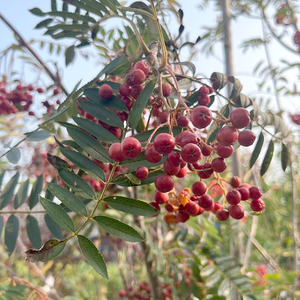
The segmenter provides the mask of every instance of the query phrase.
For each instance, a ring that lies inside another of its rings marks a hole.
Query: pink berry
[[[199,198],[198,202],[199,206],[206,210],[207,209],[212,207],[214,202],[211,196],[206,194],[204,195],[203,195]]]
[[[197,162],[200,158],[201,154],[201,152],[200,148],[196,145],[192,143],[188,143],[182,148],[181,155],[183,160],[188,163],[193,163]]]
[[[198,106],[200,107],[196,107],[191,114],[190,118],[192,123],[195,127],[200,129],[205,128],[211,123],[212,119],[212,114],[210,110],[205,106]]]
[[[255,133],[254,135],[253,131],[247,129],[239,133],[238,140],[239,144],[242,146],[246,147],[251,146],[254,142],[256,138]]]
[[[121,84],[119,88],[119,93],[123,96],[129,96],[131,92],[131,87],[125,83],[123,84]]]
[[[250,197],[250,193],[248,188],[244,187],[241,187],[237,190],[240,192],[241,196],[241,200],[245,200],[244,201],[249,199]]]
[[[125,158],[122,152],[121,148],[121,144],[119,143],[114,143],[110,146],[108,154],[110,158],[116,161],[120,162],[124,160],[125,160]]]
[[[147,178],[148,176],[148,172],[149,172],[147,167],[143,166],[139,166],[136,171],[135,175],[138,179],[142,180]]]
[[[155,186],[157,190],[163,193],[165,193],[171,191],[174,187],[174,180],[171,175],[163,174],[162,175],[158,175],[156,179],[155,180]]]
[[[244,108],[240,107],[233,110],[230,114],[229,118],[231,123],[234,128],[240,129],[245,127],[248,126],[251,120],[250,118],[250,114],[248,110]]]
[[[265,205],[264,201],[260,199],[255,199],[257,200],[252,200],[250,206],[253,211],[261,211],[265,209]]]
[[[211,165],[212,163],[212,167],[215,172],[220,173],[226,170],[227,166],[225,161],[224,158],[218,157],[213,159]]]
[[[136,138],[132,137],[126,137],[121,143],[121,149],[124,157],[128,158],[126,159],[130,159],[134,158],[140,154],[141,150],[141,144]]]
[[[232,190],[227,193],[226,198],[229,204],[234,205],[238,204],[241,200],[241,193],[240,195],[239,191],[235,190]]]
[[[253,186],[249,188],[250,196],[250,197],[252,200],[256,200],[260,198],[261,197],[263,193],[261,189],[260,188],[256,186]]]
[[[228,208],[229,215],[234,219],[242,219],[244,216],[244,210],[242,206],[238,204],[237,205],[233,205]]]
[[[148,75],[149,71],[149,67],[147,63],[143,61],[141,61],[137,62],[134,66],[135,71],[136,70],[138,69],[143,71],[146,77]]]
[[[154,198],[155,202],[157,202],[159,204],[163,204],[167,202],[169,198],[168,194],[166,193],[159,192],[158,190],[155,190],[154,194]]]
[[[217,132],[216,138],[219,143],[224,146],[229,146],[233,144],[238,138],[238,134],[239,135],[237,131],[234,127],[230,126],[224,126],[222,129]]]
[[[111,87],[107,84],[103,84],[99,89],[99,93],[100,97],[106,100],[110,99],[113,95],[113,91]]]
[[[138,69],[134,70],[132,72],[127,74],[125,78],[126,84],[130,86],[141,85],[145,80],[145,74],[142,70]]]
[[[191,188],[192,191],[195,195],[200,196],[201,196],[205,194],[207,190],[207,187],[205,183],[201,181],[198,181],[194,182]]]
[[[172,86],[168,83],[162,83],[162,88],[163,96],[165,97],[169,97],[171,94],[172,90]]]
[[[163,154],[168,154],[172,152],[175,146],[175,141],[174,137],[169,134],[165,133],[159,133],[155,138],[153,144],[157,152]]]
[[[162,154],[158,153],[153,145],[152,145],[146,149],[145,153],[145,157],[148,162],[152,163],[156,163],[160,162],[163,156]]]
[[[229,218],[229,214],[228,210],[224,209],[220,209],[216,211],[216,217],[221,221],[225,221]]]

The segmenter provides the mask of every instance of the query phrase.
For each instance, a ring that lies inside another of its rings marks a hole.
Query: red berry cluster
[[[266,267],[262,265],[260,266],[258,266],[253,272],[254,276],[258,279],[256,280],[258,281],[254,282],[254,285],[267,285],[267,283],[265,279],[264,281],[264,277],[267,273]]]
[[[246,201],[250,204],[250,208],[255,212],[262,211],[265,207],[265,203],[259,198],[263,195],[261,189],[256,186],[251,186],[247,184],[241,184],[241,180],[237,177],[232,177],[228,183],[232,189],[227,192],[222,206],[219,202],[214,202],[212,195],[209,195],[207,185],[202,181],[197,181],[193,183],[192,188],[193,195],[191,195],[191,191],[187,188],[183,189],[177,196],[172,192],[168,193],[168,194],[155,191],[154,197],[155,201],[154,203],[150,203],[160,211],[159,204],[165,204],[165,208],[167,212],[164,217],[164,220],[169,224],[174,224],[187,221],[192,216],[196,216],[200,215],[205,211],[209,211],[215,214],[220,221],[226,221],[230,216],[235,219],[242,219],[244,216],[244,209],[239,203],[242,201]],[[228,204],[228,209],[224,209],[225,198]],[[246,200],[251,199],[251,202]]]
[[[119,291],[119,297],[122,298],[137,300],[150,300],[151,298],[150,288],[148,284],[146,282],[142,282],[139,286],[135,288],[131,286],[132,287],[128,287],[125,291],[124,289]],[[191,269],[187,269],[182,273],[179,274],[184,278],[181,280],[177,279],[177,281],[172,283],[167,282],[169,283],[162,282],[161,285],[163,300],[171,300],[173,299],[172,292],[174,286],[177,290],[183,279],[185,281],[185,285],[192,287],[191,278],[193,273]],[[191,293],[190,293],[186,296],[185,300],[189,300],[193,299]],[[201,287],[202,283],[197,281],[195,282]],[[171,272],[170,278],[174,278],[174,274],[172,273]],[[181,298],[181,294],[179,291],[177,297]]]
[[[257,187],[251,187],[252,195],[245,186],[241,186],[236,183],[231,183],[232,188],[239,188],[239,190],[234,190],[227,192],[226,199],[229,205],[228,211],[222,208],[220,204],[214,202],[212,197],[207,194],[208,189],[203,180],[210,178],[213,174],[221,188],[225,190],[219,174],[226,170],[227,166],[225,161],[233,152],[233,144],[237,141],[244,146],[248,146],[252,145],[255,139],[254,133],[250,130],[244,130],[240,132],[237,130],[249,126],[250,120],[250,113],[244,108],[237,108],[231,112],[229,120],[231,124],[222,128],[216,135],[217,143],[211,146],[206,144],[201,136],[187,130],[180,133],[175,139],[171,134],[165,133],[158,134],[154,139],[153,143],[149,143],[144,150],[146,160],[151,163],[159,163],[162,159],[164,155],[168,155],[166,161],[163,165],[164,174],[159,175],[155,180],[155,186],[157,190],[154,195],[154,202],[150,203],[160,212],[160,204],[165,204],[165,208],[168,213],[165,217],[166,223],[173,223],[184,222],[188,220],[190,216],[196,216],[204,212],[204,210],[213,211],[220,220],[225,220],[230,216],[236,219],[240,219],[245,215],[242,206],[238,204],[242,200],[252,199],[251,208],[254,211],[260,211],[264,209],[264,202],[258,198],[262,195],[257,191],[255,196],[253,190],[259,190]],[[109,155],[113,160],[121,162],[126,159],[132,159],[138,156],[143,150],[142,145],[134,136],[125,138],[121,143],[115,143],[110,146],[109,151]],[[201,179],[193,184],[192,189],[194,195],[190,196],[190,191],[185,189],[176,196],[174,196],[175,192],[171,192],[174,188],[174,181],[173,176],[180,178],[185,177],[188,172],[188,168],[192,172],[197,174]],[[190,119],[194,126],[202,129],[207,127],[213,119],[211,111],[205,105],[194,108],[190,116]],[[144,166],[139,166],[135,172],[136,177],[142,180],[148,177],[149,170]],[[214,153],[218,156],[213,158]],[[203,163],[198,162],[203,159]]]
[[[204,86],[202,86],[199,90],[198,104],[204,106],[208,106],[210,102],[210,97],[208,95],[214,92],[214,89],[210,87]]]
[[[18,84],[15,88],[15,89],[9,92],[7,92],[6,88],[3,82],[0,82],[0,115],[3,114],[12,114],[16,113],[20,111],[28,111],[30,106],[33,102],[33,98],[30,92],[34,89],[33,88],[32,85],[24,86],[22,84]]]

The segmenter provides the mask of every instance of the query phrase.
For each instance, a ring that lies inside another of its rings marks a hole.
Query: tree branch
[[[29,51],[39,63],[49,76],[59,88],[63,91],[66,96],[68,96],[68,93],[66,89],[61,82],[59,76],[54,74],[53,73],[46,65],[46,64],[42,59],[34,50],[25,40],[13,25],[0,13],[0,18],[13,32],[16,36],[21,46],[29,50]]]

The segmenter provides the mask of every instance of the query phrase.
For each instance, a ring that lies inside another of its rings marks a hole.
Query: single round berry
[[[106,100],[110,99],[113,95],[113,92],[112,87],[107,84],[103,84],[99,89],[99,93],[100,97]]]
[[[190,116],[190,119],[192,123],[195,127],[200,129],[205,128],[211,123],[212,119],[212,114],[210,110],[205,106],[198,106],[200,107],[196,107],[192,112]]]
[[[131,92],[131,96],[135,99],[137,99],[144,88],[142,85],[137,85],[133,87],[132,86]]]
[[[218,157],[213,159],[211,165],[212,163],[212,167],[215,172],[220,173],[226,170],[227,166],[225,161],[224,158]]]
[[[197,182],[194,182],[191,188],[193,193],[198,196],[201,196],[205,194],[207,190],[207,186],[204,182],[200,181],[195,181]]]
[[[109,151],[108,153],[110,158],[116,161],[120,162],[124,160],[125,160],[125,158],[122,152],[121,148],[121,144],[119,143],[114,143],[109,147]]]
[[[154,198],[155,202],[159,204],[163,204],[167,202],[169,198],[169,197],[167,193],[162,193],[157,190],[155,190],[154,194]]]
[[[162,154],[158,153],[153,145],[152,145],[146,149],[145,154],[145,158],[148,162],[152,163],[156,163],[160,162],[163,156]]]
[[[216,214],[215,214],[217,218],[221,221],[225,221],[229,218],[229,214],[228,210],[224,209],[220,209],[216,211]]]
[[[238,204],[241,200],[241,193],[240,195],[239,191],[235,190],[232,190],[227,193],[226,198],[229,204],[234,205]]]
[[[260,199],[255,199],[257,200],[252,200],[250,206],[253,211],[261,211],[265,209],[265,205],[264,201]]]
[[[126,295],[127,295],[125,290],[120,290],[119,293],[119,297],[122,298],[126,297]]]
[[[229,215],[233,218],[236,219],[242,219],[244,216],[244,210],[242,206],[238,204],[237,205],[233,205],[228,208]]]
[[[164,110],[160,112],[159,115],[159,120],[161,124],[163,124],[167,122],[169,113],[168,112],[167,110]]]
[[[233,110],[230,114],[229,118],[231,123],[234,128],[240,129],[245,127],[248,126],[251,120],[250,118],[250,114],[248,110],[244,108],[240,107]]]
[[[172,177],[172,176],[165,174],[161,174],[160,176],[159,174],[155,180],[155,186],[157,190],[163,193],[165,193],[171,191],[174,187],[174,180]]]
[[[210,102],[210,97],[206,95],[207,96],[202,96],[201,94],[198,98],[198,104],[202,106],[208,106]]]
[[[53,95],[56,95],[60,93],[59,89],[55,88],[53,91]]]
[[[162,83],[162,88],[163,96],[165,97],[169,97],[171,94],[172,90],[172,86],[168,83]]]
[[[225,158],[227,158],[231,156],[233,152],[233,147],[231,145],[227,146],[224,146],[220,144],[218,144],[217,149],[217,153],[220,157]]]
[[[180,166],[181,162],[182,162],[182,160],[181,156],[179,152],[174,152],[176,151],[169,153],[167,157],[167,162],[174,167]]]
[[[201,151],[204,156],[210,156],[211,154],[211,147],[207,146],[209,145],[203,144],[201,147]]]
[[[184,168],[181,168],[179,172],[175,175],[177,178],[182,178],[186,176],[187,172],[187,168],[186,167],[182,167]]]
[[[129,96],[131,92],[131,87],[125,83],[123,84],[121,84],[119,88],[119,93],[123,96]]]
[[[38,88],[36,89],[38,93],[43,93],[45,91],[41,88]]]
[[[147,178],[148,176],[148,172],[149,172],[147,167],[143,166],[139,166],[136,171],[135,175],[138,179],[142,180]]]
[[[125,78],[126,84],[130,86],[141,85],[145,80],[145,74],[142,70],[138,69],[134,70],[132,72],[127,74]]]
[[[255,133],[254,135],[253,131],[247,129],[239,133],[238,140],[239,144],[242,146],[246,147],[251,146],[254,142],[256,138]]]
[[[180,145],[181,145],[182,140],[185,136],[186,135],[192,132],[189,132],[191,131],[186,130],[181,132],[176,136],[176,143]]]
[[[250,196],[250,197],[252,200],[256,200],[260,198],[261,197],[263,193],[261,189],[260,188],[256,186],[253,186],[249,188]]]
[[[168,162],[169,161],[166,161],[163,166],[165,173],[169,175],[174,175],[178,174],[178,173],[180,170],[180,166],[175,167]]]
[[[187,127],[189,123],[189,119],[185,116],[182,116],[178,118],[177,121],[177,125],[181,127]]]
[[[181,156],[184,161],[188,163],[193,163],[197,162],[200,158],[201,156],[201,152],[200,148],[196,145],[192,143],[188,143],[183,147],[181,152]]]
[[[132,137],[126,137],[121,143],[121,149],[124,157],[128,158],[126,159],[131,159],[136,157],[140,154],[141,150],[141,144],[136,138]]]
[[[250,197],[250,193],[248,188],[244,187],[241,187],[237,190],[240,192],[241,196],[241,200],[243,200],[244,201],[249,199]]]
[[[238,138],[238,132],[234,127],[230,126],[225,126],[217,132],[216,138],[219,144],[223,145],[224,146],[229,146],[233,144]]]
[[[239,177],[235,176],[233,176],[230,180],[230,184],[233,188],[237,188],[240,187],[241,183],[241,179]]]
[[[217,211],[221,209],[222,209],[222,205],[218,202],[214,202],[214,206],[212,210],[210,211],[215,214],[216,214]]]
[[[196,202],[191,201],[189,202],[185,205],[185,210],[186,214],[190,215],[191,216],[196,216],[198,214],[200,207]]]
[[[165,133],[159,133],[155,138],[153,144],[157,152],[163,154],[168,154],[172,152],[175,146],[175,141],[174,137],[169,134]]]
[[[204,195],[203,195],[199,198],[198,202],[199,206],[206,210],[207,209],[212,207],[214,203],[214,202],[211,196],[206,194]]]
[[[135,71],[136,70],[138,69],[143,71],[146,77],[148,75],[149,71],[149,67],[147,63],[143,61],[141,61],[137,62],[134,66]]]

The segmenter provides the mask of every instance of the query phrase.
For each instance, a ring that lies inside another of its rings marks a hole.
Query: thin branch
[[[66,96],[69,94],[61,82],[59,77],[58,75],[54,75],[52,71],[47,67],[45,62],[42,59],[34,50],[25,40],[12,24],[0,13],[0,19],[11,29],[18,39],[21,46],[27,48],[30,52],[32,54],[49,76],[59,88],[63,91]]]
[[[265,14],[264,10],[262,8],[262,15],[271,33],[276,39],[280,44],[288,50],[294,53],[299,55],[299,53],[295,50],[287,45],[287,44],[283,42],[281,38],[275,33],[275,31],[270,24],[266,15]]]

